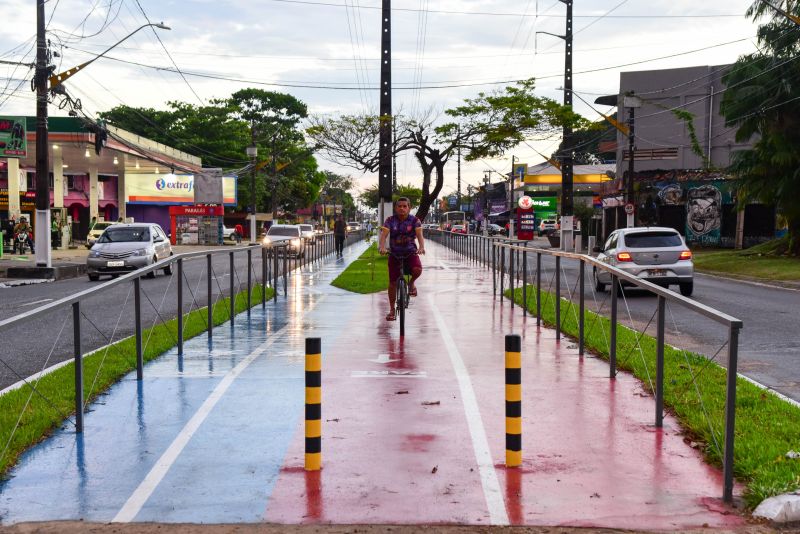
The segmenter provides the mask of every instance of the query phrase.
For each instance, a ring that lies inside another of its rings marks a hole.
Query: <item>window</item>
[[[615,247],[616,246],[617,238],[618,233],[612,233],[607,240],[604,246],[604,250],[609,250]]]
[[[682,241],[680,236],[674,232],[662,232],[650,232],[632,233],[625,236],[625,242],[628,248],[652,248],[673,247],[682,246]]]
[[[75,180],[73,175],[68,175],[64,177],[66,178],[68,190],[75,190]]]

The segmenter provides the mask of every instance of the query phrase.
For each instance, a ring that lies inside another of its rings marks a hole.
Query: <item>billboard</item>
[[[163,205],[195,205],[195,183],[193,175],[158,174],[145,174],[125,173],[125,198],[127,203],[134,204]],[[223,204],[233,206],[237,204],[236,177],[222,177]]]
[[[23,158],[27,156],[26,117],[0,117],[0,157],[14,157]]]

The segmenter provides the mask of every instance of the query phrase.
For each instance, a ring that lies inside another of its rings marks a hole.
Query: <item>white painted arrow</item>
[[[390,355],[388,354],[379,354],[377,358],[368,360],[374,362],[382,364],[390,363],[391,362],[398,361],[400,360],[394,359],[390,359]]]

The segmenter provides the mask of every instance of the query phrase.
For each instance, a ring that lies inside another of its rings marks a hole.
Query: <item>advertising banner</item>
[[[537,220],[548,219],[555,219],[557,216],[558,197],[531,197],[532,203],[532,207],[535,211]]]
[[[27,156],[26,117],[0,117],[0,157],[12,157],[23,158]]]
[[[126,202],[132,204],[167,205],[195,205],[195,184],[193,175],[155,174],[136,174],[130,173],[125,175],[125,194]],[[236,184],[236,177],[222,177],[223,191],[223,205],[236,205],[237,201]]]

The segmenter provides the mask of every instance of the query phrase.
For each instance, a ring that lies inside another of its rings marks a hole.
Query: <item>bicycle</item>
[[[401,273],[396,282],[396,296],[395,303],[396,315],[398,316],[400,325],[400,336],[404,336],[405,324],[405,311],[408,307],[410,303],[410,295],[409,290],[411,278],[411,269],[407,260],[411,255],[402,256],[391,253],[389,255],[400,261],[402,265]]]

